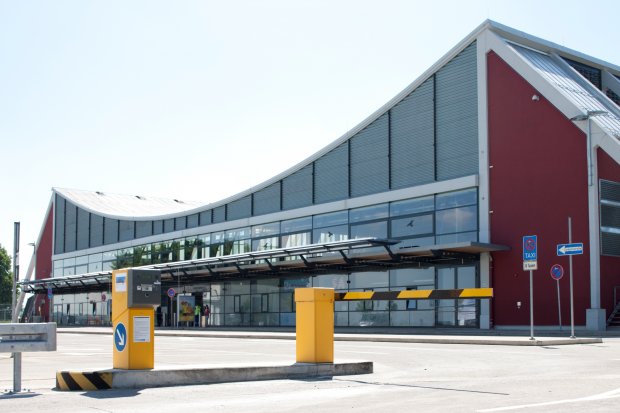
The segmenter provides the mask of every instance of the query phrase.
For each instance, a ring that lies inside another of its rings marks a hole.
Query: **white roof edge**
[[[511,40],[532,48],[546,52],[554,51],[559,53],[562,57],[566,57],[584,64],[592,65],[593,62],[600,69],[610,69],[616,75],[620,76],[620,66],[608,62],[585,54],[558,44],[526,33],[502,24],[488,19],[487,22],[494,32],[499,34],[508,40]]]

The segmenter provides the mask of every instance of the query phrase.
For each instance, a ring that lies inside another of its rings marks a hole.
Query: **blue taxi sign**
[[[537,261],[537,235],[529,235],[523,237],[523,261]]]

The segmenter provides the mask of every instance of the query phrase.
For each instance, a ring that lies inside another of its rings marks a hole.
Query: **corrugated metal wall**
[[[226,219],[226,206],[224,205],[220,206],[213,209],[213,223],[217,223],[224,222]]]
[[[211,224],[212,222],[212,210],[210,210],[206,211],[200,212],[199,217],[199,223],[200,225],[204,225]]]
[[[56,194],[55,199],[55,206],[54,211],[55,215],[54,246],[54,253],[59,254],[64,252],[64,242],[65,222],[64,218],[65,214],[65,199]]]
[[[65,243],[64,247],[66,252],[76,251],[77,213],[77,207],[73,204],[67,201],[65,207]]]
[[[118,220],[108,218],[104,218],[104,244],[106,245],[118,242]]]
[[[152,221],[137,221],[135,230],[136,232],[136,238],[146,237],[152,235],[153,224]]]
[[[187,228],[187,220],[185,216],[181,217],[178,217],[174,219],[174,230],[182,230]]]
[[[89,247],[90,235],[89,237],[90,227],[89,223],[90,219],[90,214],[86,211],[80,208],[77,208],[77,250],[85,249]]]
[[[280,181],[254,193],[253,198],[253,215],[260,215],[279,211],[281,207],[280,205],[281,195],[281,189]]]
[[[135,238],[134,221],[120,220],[119,223],[119,242],[127,241]]]
[[[353,197],[382,192],[389,190],[389,116],[390,114],[386,113],[360,132],[350,140],[350,173],[351,191],[350,196]]]
[[[435,76],[436,98],[436,180],[444,180],[478,173],[477,84],[476,47],[473,43],[437,72]]]
[[[199,214],[193,214],[187,217],[187,228],[194,228],[199,226]]]
[[[104,218],[95,214],[91,214],[90,223],[90,247],[97,247],[103,245],[104,237]]]
[[[282,209],[286,210],[298,208],[312,205],[313,201],[313,165],[310,164],[282,180]]]
[[[175,227],[175,223],[174,218],[170,218],[172,219],[168,219],[164,220],[163,224],[164,228],[164,232],[170,232],[174,231]]]
[[[321,203],[344,199],[349,196],[349,178],[348,163],[349,147],[348,142],[345,142],[319,159],[315,161],[314,199],[315,203]]]
[[[233,201],[227,205],[227,213],[226,220],[232,220],[244,218],[251,216],[252,207],[251,200],[251,196],[247,196],[240,199]]]
[[[435,180],[434,107],[434,78],[430,78],[397,105],[391,111],[391,189],[396,189],[428,183]]]

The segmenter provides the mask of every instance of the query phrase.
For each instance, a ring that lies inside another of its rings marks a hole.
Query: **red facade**
[[[619,287],[617,292],[620,298],[620,257],[602,256],[601,259],[601,306],[607,309],[607,316],[612,311],[615,304],[613,301],[614,297],[613,293],[614,287]],[[602,179],[616,182],[620,182],[620,166],[609,155],[600,149],[597,152],[598,170],[599,178]]]
[[[529,325],[529,272],[523,271],[522,236],[538,235],[538,270],[534,271],[534,321],[536,325],[558,325],[556,281],[550,277],[550,267],[557,263],[565,268],[565,276],[560,280],[562,319],[564,325],[570,325],[570,314],[568,257],[556,257],[556,244],[568,242],[568,216],[572,217],[572,242],[584,242],[584,254],[573,258],[575,312],[575,325],[585,325],[585,311],[590,305],[586,148],[586,136],[568,119],[497,55],[492,52],[487,55],[490,180],[490,222],[491,242],[509,246],[512,250],[492,254],[491,281],[495,297],[492,303],[492,322],[496,325]]]
[[[43,279],[52,277],[53,273],[52,261],[53,243],[53,207],[49,209],[40,239],[36,249],[36,279]],[[41,315],[43,321],[48,321],[50,309],[49,308],[49,301],[45,295],[37,295],[35,299],[34,308],[35,308],[34,315]]]

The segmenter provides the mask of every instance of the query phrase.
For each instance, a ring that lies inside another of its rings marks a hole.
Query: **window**
[[[346,225],[341,225],[339,226],[335,226],[315,229],[313,231],[312,243],[328,243],[330,242],[348,240],[349,227]]]
[[[460,232],[475,231],[477,228],[477,206],[470,206],[468,207],[463,207],[437,211],[436,216],[436,233],[439,234],[455,233]]]
[[[473,188],[465,190],[452,192],[441,194],[437,194],[435,203],[437,211],[438,210],[468,205],[473,205],[477,204],[477,192],[476,188]]]
[[[388,217],[389,210],[387,204],[381,204],[379,205],[373,205],[373,206],[354,209],[351,209],[349,213],[349,222],[354,223],[366,221],[371,221]]]
[[[390,204],[390,217],[406,215],[417,214],[422,212],[433,211],[434,207],[434,200],[433,196],[427,196],[429,197],[418,198],[402,201],[394,202]]]
[[[417,310],[417,300],[407,300],[406,303],[406,309],[409,310]],[[407,287],[406,290],[417,290],[417,288],[415,287]]]
[[[391,222],[391,237],[415,237],[427,234],[431,234],[434,233],[433,224],[433,214],[428,214],[426,215],[422,215],[412,216],[404,218],[394,219]]]
[[[269,294],[261,294],[261,306],[260,311],[263,312],[269,312]]]
[[[601,236],[601,254],[611,256],[620,256],[620,183],[616,182],[600,180],[600,214]]]
[[[337,212],[313,216],[313,228],[320,228],[324,227],[331,226],[348,223],[348,211],[339,211]]]

